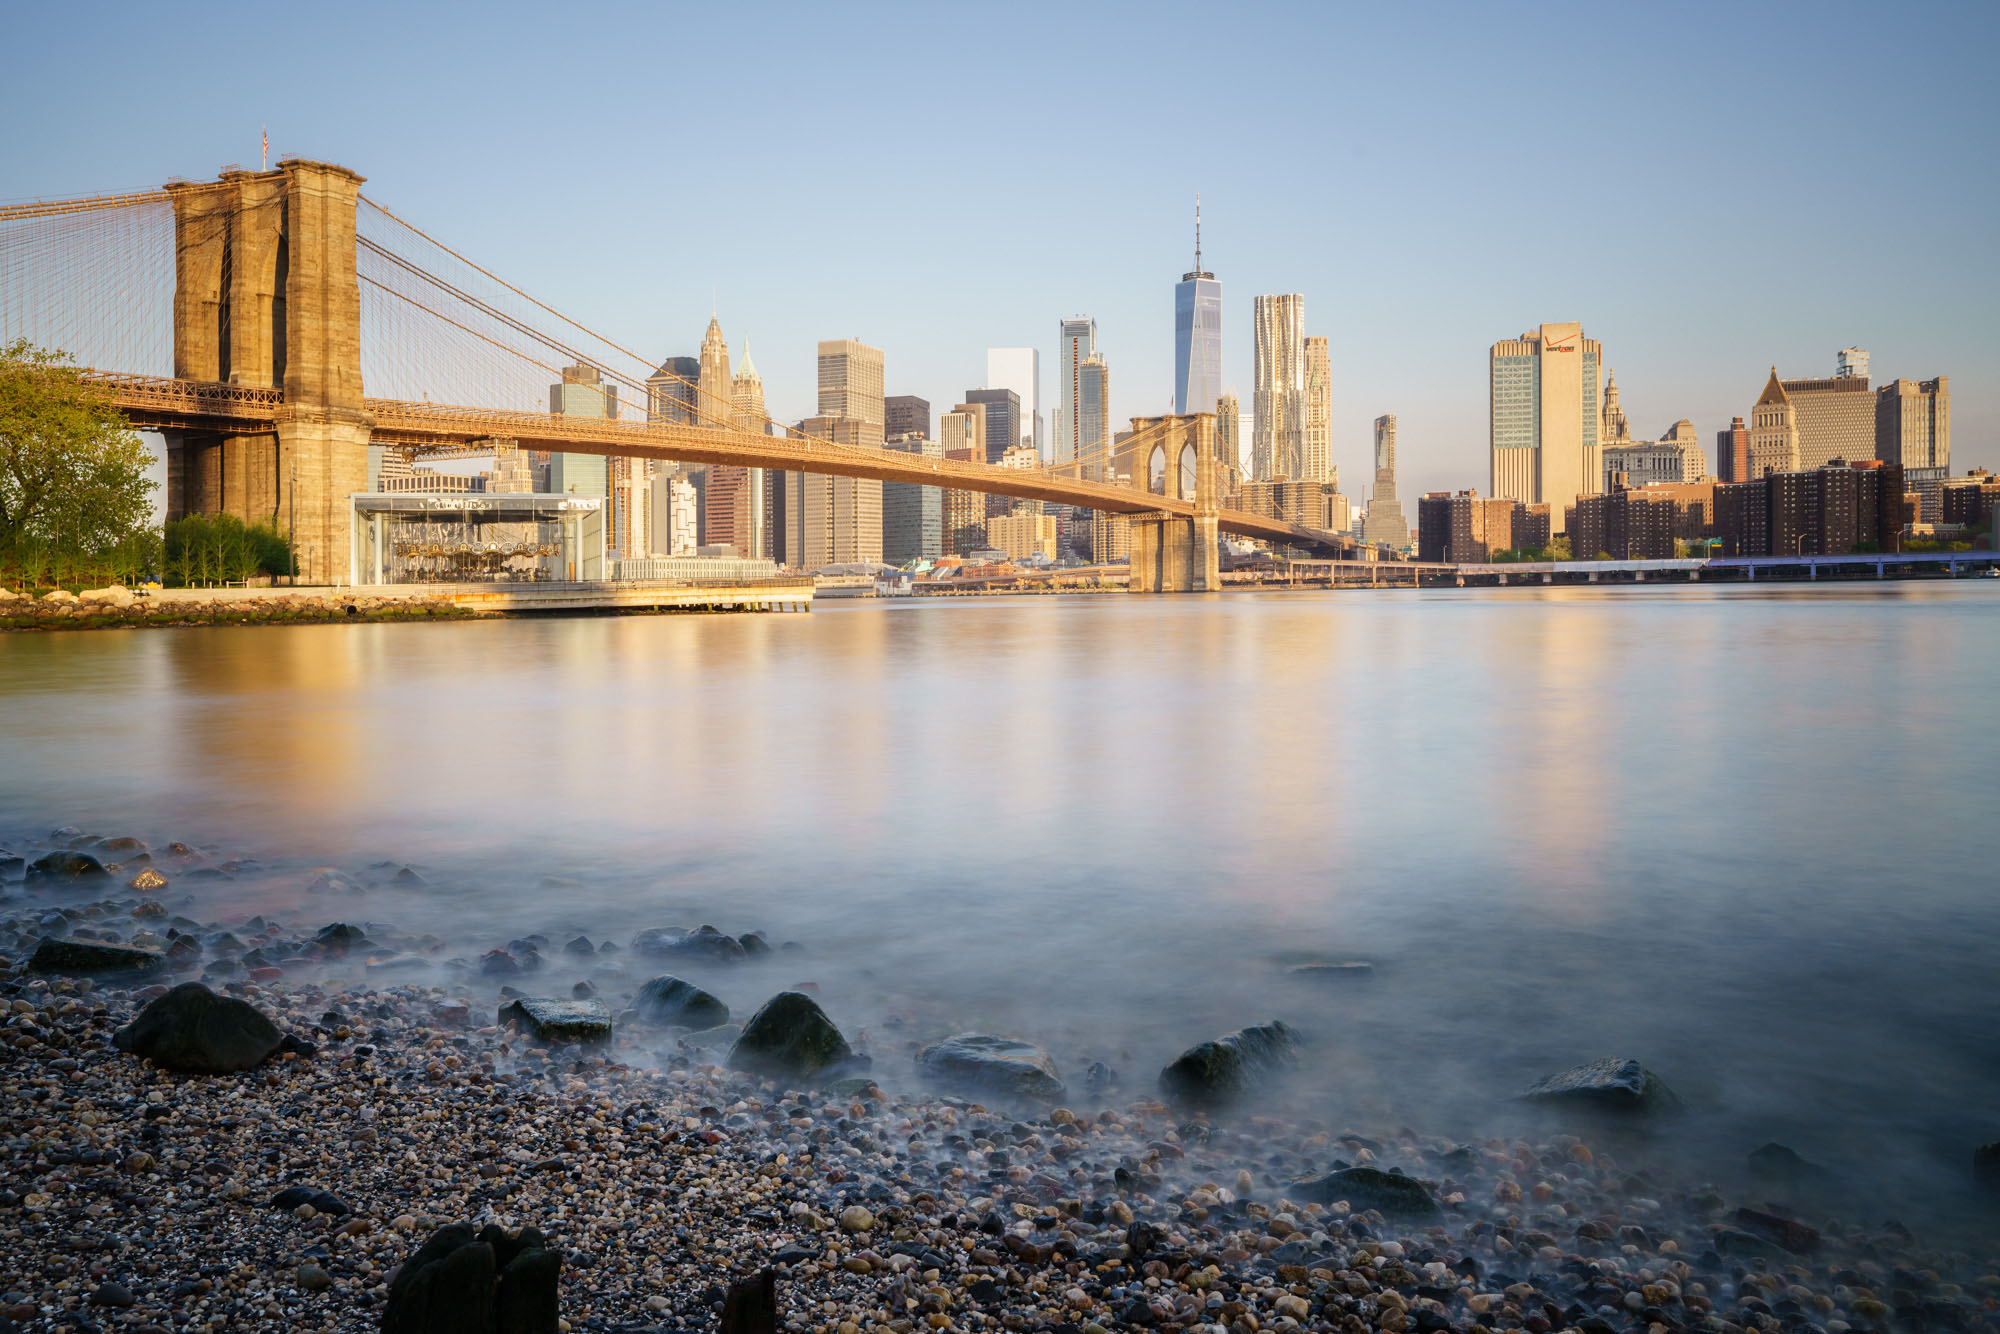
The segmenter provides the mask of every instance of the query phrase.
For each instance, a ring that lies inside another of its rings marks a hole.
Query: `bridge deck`
[[[682,424],[612,420],[367,398],[373,441],[423,451],[461,451],[475,441],[510,438],[524,448],[842,475],[1011,496],[1131,515],[1158,513],[1188,517],[1195,514],[1195,503],[1092,479],[798,438]],[[111,387],[117,407],[140,429],[274,430],[286,411],[282,389],[91,372],[91,377]],[[1216,513],[1219,530],[1283,544],[1352,551],[1353,541],[1325,531],[1226,508]]]

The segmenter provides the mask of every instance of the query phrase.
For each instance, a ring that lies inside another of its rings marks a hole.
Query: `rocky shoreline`
[[[35,598],[0,588],[0,631],[154,628],[221,625],[277,625],[361,620],[388,621],[473,618],[483,615],[441,598],[387,598],[357,594],[274,591],[266,595],[211,601],[160,595],[141,596],[119,585],[73,594],[60,588]]]
[[[716,1328],[731,1283],[771,1273],[778,1328],[827,1331],[1180,1329],[1249,1334],[1273,1328],[1549,1334],[1553,1331],[1974,1331],[2000,1325],[2000,1248],[1985,1236],[1918,1235],[1894,1221],[1809,1215],[1791,1186],[1810,1166],[1770,1151],[1770,1198],[1726,1200],[1714,1187],[1620,1164],[1615,1127],[1559,1111],[1569,1098],[1671,1097],[1643,1067],[1564,1072],[1539,1091],[1558,1100],[1542,1133],[1472,1142],[1272,1116],[1261,1091],[1282,1075],[1295,1035],[1280,1023],[1196,1043],[1161,1075],[1121,1095],[1105,1071],[1066,1085],[1040,1048],[1015,1036],[935,1032],[917,1053],[918,1089],[872,1064],[889,1056],[815,1001],[810,951],[708,928],[644,932],[627,943],[529,937],[467,955],[384,924],[282,914],[206,920],[200,886],[248,868],[177,844],[159,850],[67,830],[0,856],[0,1256],[0,1330],[380,1329],[399,1266],[446,1224],[537,1230],[560,1261],[560,1328],[603,1332]],[[744,1019],[680,972],[725,958],[760,967],[768,999]],[[584,978],[549,996],[544,956]]]

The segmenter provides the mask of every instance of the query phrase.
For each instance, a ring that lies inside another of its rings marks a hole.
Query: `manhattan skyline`
[[[1198,24],[1214,80],[1193,119],[1109,80],[1085,100],[1099,152],[1064,154],[1074,118],[1054,49],[1096,50],[1133,73],[1182,57],[1198,10],[1010,11],[991,48],[1015,74],[1007,97],[967,96],[940,64],[971,20],[871,14],[850,23],[786,8],[744,44],[741,16],[601,9],[600,28],[708,51],[672,76],[605,77],[595,44],[549,45],[526,9],[472,31],[444,18],[365,9],[339,30],[237,7],[198,42],[174,11],[109,11],[98,24],[46,13],[21,16],[7,66],[9,110],[36,129],[0,149],[6,198],[134,188],[257,161],[259,128],[269,125],[272,155],[313,154],[353,165],[380,195],[562,310],[661,359],[694,354],[710,307],[758,348],[772,415],[791,422],[814,414],[816,344],[849,335],[885,350],[888,392],[953,402],[985,378],[988,347],[1034,347],[1053,363],[1061,317],[1091,314],[1112,376],[1112,421],[1169,410],[1174,382],[1173,289],[1190,263],[1192,195],[1202,193],[1203,264],[1224,285],[1222,390],[1251,401],[1251,300],[1264,292],[1302,292],[1311,333],[1331,338],[1331,460],[1354,497],[1372,471],[1372,420],[1398,415],[1404,493],[1481,484],[1487,469],[1486,351],[1495,337],[1545,322],[1578,321],[1607,348],[1636,437],[1655,438],[1685,416],[1705,441],[1751,408],[1772,363],[1785,378],[1830,375],[1838,348],[1869,347],[1877,378],[1952,376],[1956,468],[2000,465],[1994,390],[2000,335],[1985,316],[2000,294],[1984,226],[2000,194],[1983,161],[1997,100],[1978,72],[1996,47],[1992,11],[1928,5],[1883,24],[1860,7],[1569,19],[1471,10],[1408,24],[1371,11],[1267,7]],[[807,87],[771,88],[770,70],[857,59],[864,75],[832,92],[871,172],[832,189]],[[724,183],[651,170],[657,142],[728,131],[744,176]],[[1006,209],[948,210],[968,161],[1004,139],[1017,177]],[[352,75],[337,86],[294,87],[268,52],[286,42],[313,42]],[[521,95],[478,104],[429,72],[440,58],[505,76]],[[152,85],[163,62],[191,70],[208,61],[230,78],[184,81],[166,117]],[[1646,93],[1645,69],[1690,71],[1688,94]],[[608,170],[573,171],[594,135]],[[1263,97],[1295,131],[1273,142]],[[1607,68],[1635,82],[1604,94]]]

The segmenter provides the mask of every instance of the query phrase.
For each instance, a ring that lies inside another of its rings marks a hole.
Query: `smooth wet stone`
[[[1300,1045],[1297,1032],[1278,1020],[1268,1025],[1246,1028],[1189,1049],[1161,1071],[1158,1082],[1160,1092],[1170,1098],[1194,1103],[1224,1101],[1245,1095],[1296,1067]]]
[[[1305,980],[1328,981],[1359,979],[1370,977],[1374,971],[1373,964],[1362,961],[1329,961],[1304,963],[1289,969],[1291,975]]]
[[[32,886],[38,883],[63,882],[108,877],[104,865],[95,857],[86,853],[71,851],[55,851],[27,864],[26,880]]]
[[[136,1299],[133,1293],[123,1285],[112,1281],[107,1281],[100,1284],[91,1294],[90,1301],[92,1305],[116,1308],[128,1308],[135,1305]]]
[[[612,1032],[611,1015],[603,1004],[594,1000],[562,1000],[538,997],[522,997],[501,1008],[498,1017],[501,1024],[525,1028],[538,1039],[552,1043],[594,1043],[608,1040]]]
[[[1066,1090],[1047,1051],[1021,1039],[973,1033],[955,1035],[921,1050],[914,1059],[921,1075],[929,1081],[973,1092],[987,1092],[1046,1101],[1061,1097]]]
[[[633,949],[644,956],[658,958],[699,958],[725,962],[737,962],[747,957],[742,943],[712,926],[705,924],[692,930],[674,927],[652,928],[639,932],[632,941]]]
[[[154,891],[165,888],[169,882],[161,873],[150,867],[142,870],[129,881],[127,887],[134,890],[144,892]]]
[[[803,1078],[849,1059],[853,1053],[840,1031],[808,995],[789,990],[771,998],[749,1020],[730,1053],[728,1063],[731,1068],[756,1073]]]
[[[37,973],[82,976],[113,974],[148,975],[165,966],[165,956],[157,950],[101,942],[43,937],[29,961],[29,971]]]
[[[1356,1211],[1375,1210],[1389,1217],[1432,1217],[1441,1212],[1438,1202],[1421,1182],[1409,1177],[1365,1167],[1357,1167],[1335,1171],[1315,1180],[1294,1183],[1286,1189],[1289,1196],[1312,1203],[1329,1204],[1344,1200]]]
[[[1774,1142],[1768,1142],[1747,1155],[1749,1170],[1752,1175],[1771,1181],[1794,1182],[1824,1177],[1824,1169],[1804,1158],[1787,1146]]]
[[[335,922],[321,929],[315,934],[315,943],[326,953],[343,956],[351,949],[367,947],[370,943],[361,927],[346,923]]]
[[[663,975],[647,981],[638,991],[633,1004],[642,1019],[647,1022],[699,1030],[717,1027],[730,1021],[729,1007],[710,993],[691,983],[670,975]]]
[[[253,1006],[241,1000],[216,994],[197,981],[181,984],[147,1005],[132,1022],[113,1032],[112,1043],[118,1049],[180,1073],[221,1074],[251,1069],[263,1063],[284,1042],[282,1033],[271,1020]]]
[[[1549,1104],[1584,1107],[1617,1112],[1660,1112],[1680,1106],[1679,1097],[1655,1074],[1633,1059],[1605,1058],[1580,1065],[1542,1079],[1519,1096],[1525,1100]]]

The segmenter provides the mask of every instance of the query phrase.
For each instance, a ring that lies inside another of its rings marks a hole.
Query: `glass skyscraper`
[[[1221,388],[1222,287],[1213,274],[1201,268],[1199,201],[1196,197],[1195,264],[1175,288],[1175,414],[1215,411]]]

